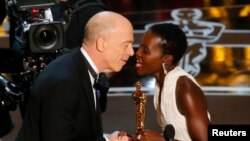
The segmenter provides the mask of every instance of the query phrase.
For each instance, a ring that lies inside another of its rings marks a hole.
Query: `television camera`
[[[15,41],[12,47],[5,49],[0,49],[0,95],[0,107],[9,110],[16,110],[16,105],[25,102],[27,95],[29,95],[30,88],[33,82],[37,76],[43,69],[46,65],[58,56],[64,52],[64,33],[65,29],[62,21],[54,21],[48,18],[48,14],[47,10],[56,3],[56,1],[50,0],[7,0],[7,9],[9,14],[15,19],[17,27],[15,27]],[[12,81],[1,75],[1,73],[11,73]]]
[[[17,19],[17,24],[19,25],[16,29],[16,38],[19,43],[21,43],[21,46],[24,47],[33,53],[50,53],[63,48],[64,31],[62,22],[60,21],[54,21],[51,19],[52,15],[49,17],[49,12],[47,12],[50,7],[56,3],[52,0],[44,0],[46,1],[38,0],[20,0],[17,2],[14,0],[9,0],[8,3],[9,11],[11,11],[13,16]]]

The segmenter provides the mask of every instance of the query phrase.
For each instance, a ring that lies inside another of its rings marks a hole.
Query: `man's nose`
[[[131,56],[135,55],[134,54],[134,50],[132,44],[128,49],[128,54]]]

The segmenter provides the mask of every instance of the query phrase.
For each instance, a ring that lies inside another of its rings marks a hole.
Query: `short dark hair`
[[[177,65],[178,63],[185,53],[187,46],[187,39],[184,32],[183,31],[179,26],[171,23],[159,23],[161,24],[156,24],[150,27],[149,30],[149,31],[154,33],[162,38],[162,43],[161,45],[163,49],[163,54],[168,54],[173,55],[174,59],[173,60],[173,64]]]

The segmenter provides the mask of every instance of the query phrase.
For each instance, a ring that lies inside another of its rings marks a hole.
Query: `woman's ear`
[[[105,44],[104,46],[105,42],[104,38],[101,37],[97,39],[96,43],[96,47],[99,52],[102,52],[104,49]]]
[[[173,56],[172,55],[168,55],[168,60],[167,61],[172,64],[173,60]]]
[[[173,60],[173,56],[171,55],[164,55],[162,62],[163,61],[162,63],[168,64],[172,64]]]

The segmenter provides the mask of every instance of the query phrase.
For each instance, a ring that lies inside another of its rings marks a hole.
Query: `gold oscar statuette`
[[[141,90],[142,84],[140,82],[136,82],[136,90],[132,93],[132,97],[135,105],[136,105],[136,130],[137,128],[136,133],[136,141],[141,141],[142,136],[142,132],[144,128],[145,109],[145,106],[147,98],[147,94],[141,91],[143,90]]]

